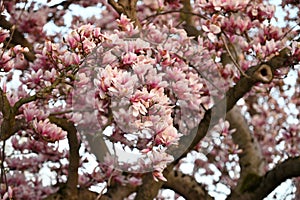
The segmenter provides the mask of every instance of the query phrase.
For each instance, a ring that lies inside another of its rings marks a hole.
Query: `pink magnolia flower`
[[[103,36],[103,34],[101,32],[101,28],[97,27],[98,28],[94,28],[93,31],[93,37],[97,38],[101,36]]]
[[[26,120],[28,122],[32,121],[34,119],[39,119],[37,120],[45,119],[48,115],[48,113],[45,113],[43,109],[37,108],[37,106],[31,103],[28,104],[26,104],[22,107],[24,107],[23,113]]]
[[[152,172],[154,180],[157,181],[159,180],[166,181],[168,180],[163,176],[162,171],[166,168],[167,164],[168,164],[174,160],[173,156],[170,155],[165,152],[163,151],[165,150],[153,150],[147,153],[147,154],[151,161],[151,163],[153,167],[153,172]]]
[[[62,57],[62,61],[65,66],[76,65],[78,65],[80,62],[80,58],[78,54],[69,52],[67,51],[66,53],[61,56]]]
[[[146,83],[145,82],[145,76],[148,71],[152,68],[152,65],[144,63],[142,63],[138,62],[138,63],[132,65],[132,70],[133,68],[134,72],[138,77],[142,84]]]
[[[216,42],[217,41],[217,37],[216,35],[220,33],[221,33],[221,28],[218,26],[214,24],[210,24],[208,28],[206,25],[202,25],[202,28],[206,33],[207,31],[207,35],[209,39],[213,42]]]
[[[10,185],[8,188],[8,190],[3,196],[2,200],[13,199],[13,189]]]
[[[57,77],[58,71],[57,73],[56,69],[52,68],[50,72],[49,70],[45,71],[45,72],[43,77],[45,81],[50,81],[48,82],[53,83]]]
[[[99,90],[99,94],[100,98],[104,99],[108,94],[108,88],[111,87],[112,81],[112,79],[118,75],[118,71],[117,68],[112,68],[112,66],[110,65],[108,65],[104,68],[106,69],[101,69],[100,74],[98,74],[98,78],[94,80],[95,87],[96,86]]]
[[[173,144],[177,144],[181,135],[181,134],[178,133],[176,128],[172,126],[168,126],[157,134],[155,140],[156,144],[162,144],[166,146],[169,146]]]
[[[48,141],[53,142],[64,139],[66,137],[67,133],[67,132],[62,130],[62,128],[61,128],[56,125],[49,122],[49,119],[44,119],[46,120],[40,120],[38,123],[37,120],[35,120],[33,122],[33,126],[36,132],[42,136],[42,138]]]
[[[156,171],[156,170],[152,172],[153,178],[157,183],[160,179],[161,180],[166,182],[167,180],[163,175],[162,171]]]
[[[28,86],[28,88],[32,89],[40,85],[41,82],[43,77],[43,71],[44,70],[40,69],[36,72],[35,71],[31,71],[31,73],[29,73],[25,74],[25,77],[21,79],[22,82]]]
[[[68,35],[66,41],[67,39],[67,42],[71,49],[75,49],[80,41],[80,36],[75,30],[73,31]]]
[[[240,146],[236,145],[234,145],[228,149],[228,152],[231,154],[239,154],[243,152],[243,150],[238,147]]]
[[[131,99],[130,100],[132,104],[133,112],[133,116],[137,117],[139,114],[144,115],[148,112],[147,110],[150,106],[151,100],[154,95],[155,94],[152,94],[148,93],[147,89],[145,87],[141,90],[143,91],[139,90],[131,97]]]
[[[9,52],[4,52],[0,60],[0,69],[2,69],[6,72],[8,72],[14,68],[14,65],[13,58],[11,57]]]
[[[0,43],[4,42],[7,37],[9,37],[9,31],[0,27]]]
[[[123,63],[124,64],[128,64],[128,65],[132,64],[137,60],[137,56],[136,54],[132,52],[129,52],[125,54],[122,59]]]
[[[84,53],[88,54],[92,52],[91,51],[96,47],[96,44],[92,41],[88,39],[86,39],[82,41]]]
[[[225,121],[224,123],[220,125],[221,131],[221,135],[227,136],[235,132],[237,130],[235,129],[231,129],[230,131],[230,125],[228,121]]]
[[[120,19],[118,19],[116,20],[118,24],[125,33],[126,31],[129,35],[133,35],[138,33],[138,28],[136,27],[134,27],[134,25],[126,15],[122,14],[121,15]]]
[[[165,74],[161,73],[158,73],[156,69],[154,68],[150,68],[145,78],[146,80],[145,82],[149,89],[153,89],[164,88],[168,86],[168,84],[167,82],[163,80],[163,75]]]
[[[136,83],[138,80],[136,75],[132,75],[130,72],[124,71],[119,71],[118,76],[112,79],[112,83],[111,87],[108,88],[109,93],[111,96],[120,97],[130,97],[132,94],[136,85]]]

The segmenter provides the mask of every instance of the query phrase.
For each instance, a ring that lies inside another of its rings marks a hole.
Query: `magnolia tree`
[[[135,0],[81,1],[70,0],[60,1],[13,1],[0,1],[0,68],[1,72],[0,103],[0,137],[1,141],[0,184],[1,199],[114,199],[221,199],[262,199],[268,195],[272,198],[300,198],[300,132],[299,114],[300,100],[300,73],[299,69],[300,49],[298,19],[300,5],[298,1],[284,0],[278,5],[273,5],[274,1],[252,0],[199,0],[195,1],[181,0],[139,1]],[[271,191],[288,179],[290,190],[278,194]]]

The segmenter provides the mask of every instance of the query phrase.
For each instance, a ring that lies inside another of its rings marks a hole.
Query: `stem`
[[[227,52],[230,57],[231,60],[240,72],[242,76],[249,78],[249,76],[242,70],[240,66],[235,59],[232,54],[229,48],[228,47],[228,46],[224,38],[222,37],[224,36],[221,36],[221,40],[222,40],[224,45]],[[235,45],[231,44],[233,48],[235,47],[233,46]],[[235,49],[234,50],[235,52]]]

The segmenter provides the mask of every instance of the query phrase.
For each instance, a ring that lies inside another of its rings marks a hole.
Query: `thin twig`
[[[237,67],[241,74],[243,76],[247,78],[250,78],[241,68],[240,66],[236,61],[228,47],[227,43],[222,35],[221,34],[221,39],[229,56],[234,65]],[[235,50],[234,46],[232,45],[234,49]]]
[[[5,48],[4,48],[0,57],[1,60],[3,56],[5,51],[8,49],[10,43],[11,43],[13,36],[13,35],[15,31],[15,26],[14,24],[11,28],[11,31],[9,39],[6,45],[5,44]]]
[[[299,26],[300,22],[298,23],[289,29],[285,34],[281,36],[280,40],[283,40],[291,31],[292,33],[292,30],[298,26]]]

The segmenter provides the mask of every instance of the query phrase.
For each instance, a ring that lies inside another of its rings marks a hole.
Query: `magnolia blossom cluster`
[[[11,170],[6,175],[7,183],[10,187],[7,192],[1,188],[1,194],[7,193],[2,197],[9,195],[13,195],[14,198],[23,199],[41,199],[46,197],[52,193],[56,191],[56,189],[52,187],[43,185],[43,179],[48,178],[43,174],[42,170],[46,165],[50,170],[56,162],[55,165],[59,164],[61,169],[68,166],[63,166],[62,159],[66,157],[68,151],[64,150],[62,151],[58,150],[58,145],[54,143],[49,144],[49,143],[42,140],[37,140],[33,138],[27,137],[26,134],[30,133],[30,129],[25,133],[24,131],[19,133],[11,139],[12,146],[14,155],[9,157],[5,160],[6,166]],[[51,176],[49,173],[47,176]]]
[[[85,98],[76,97],[73,102],[74,111],[79,110],[88,110],[81,105],[95,103],[91,107],[95,106],[98,110],[97,119],[103,130],[108,126],[114,127],[108,139],[114,142],[121,142],[124,147],[136,148],[144,152],[156,152],[159,146],[163,152],[170,146],[177,144],[182,134],[189,134],[189,131],[197,125],[204,113],[203,107],[208,108],[213,104],[211,96],[215,92],[210,93],[209,82],[197,72],[198,65],[190,66],[196,59],[207,59],[214,63],[207,55],[212,52],[207,50],[199,53],[197,43],[192,41],[183,30],[173,28],[172,25],[162,27],[160,32],[155,31],[158,27],[151,25],[144,27],[148,32],[140,34],[141,38],[131,38],[138,31],[126,16],[122,16],[118,22],[121,30],[110,35],[101,33],[98,28],[90,26],[82,26],[75,30],[67,37],[68,44],[74,51],[83,55],[89,54],[79,68],[79,77],[84,78],[76,83],[74,94],[88,96],[93,98],[91,91],[95,94],[93,102]],[[161,178],[162,167],[158,167],[155,174]],[[205,76],[212,77],[207,69]],[[217,92],[217,87],[211,90]],[[86,84],[80,84],[82,80]],[[96,39],[101,36],[102,40]],[[205,67],[201,66],[203,71]]]
[[[133,176],[129,173],[128,175],[124,174],[118,167],[117,157],[112,155],[106,154],[103,161],[93,169],[92,173],[87,173],[79,174],[79,179],[78,179],[80,186],[85,187],[89,187],[93,185],[107,181],[108,179],[112,179],[115,182],[121,184],[129,184],[133,186],[138,186],[142,184],[141,174],[137,173]],[[131,167],[135,167],[129,163],[124,163],[126,168],[128,169]],[[146,167],[151,167],[152,171],[151,163]],[[142,166],[145,167],[145,165]]]
[[[22,32],[28,33],[27,37],[30,42],[35,41],[42,42],[46,37],[46,33],[43,29],[43,27],[47,22],[47,18],[50,12],[55,10],[48,8],[35,10],[35,7],[39,7],[38,3],[33,1],[29,3],[28,2],[29,12],[23,12],[23,11],[22,7],[25,5],[19,5],[15,3],[17,2],[8,2],[8,1],[3,3],[5,7],[10,14],[12,23],[14,24],[18,24],[18,29]]]
[[[257,103],[253,105],[254,114],[252,118],[251,124],[254,128],[254,133],[262,147],[262,153],[266,158],[266,162],[271,165],[267,165],[266,168],[268,169],[272,167],[272,162],[271,155],[280,155],[281,158],[283,158],[287,155],[292,156],[299,156],[299,132],[300,128],[298,118],[299,113],[292,108],[291,105],[285,106],[287,105],[279,103],[275,96],[271,93],[270,97],[264,102]],[[287,95],[288,90],[282,89],[278,91],[283,95]],[[266,145],[268,144],[274,146],[277,148],[267,148]],[[256,88],[256,90],[262,91],[262,88]],[[269,108],[273,108],[272,112]],[[275,88],[279,86],[273,86]],[[267,132],[269,134],[263,134]]]
[[[34,120],[33,122],[33,126],[36,131],[40,134],[42,138],[48,141],[54,141],[61,140],[65,138],[67,134],[67,132],[62,130],[63,129],[54,124],[51,124],[47,118],[46,120],[37,122],[37,120]]]
[[[30,199],[37,200],[45,198],[52,193],[56,191],[56,190],[49,186],[43,186],[42,181],[38,175],[35,175],[33,179],[32,180],[28,180],[28,179],[24,174],[24,173],[17,171],[12,175],[8,174],[7,177],[7,182],[11,187],[12,191],[8,190],[7,196],[13,195],[14,198],[28,200]],[[30,182],[30,184],[27,183]]]
[[[4,41],[8,38],[10,37],[10,33],[8,30],[1,28],[0,29],[0,56],[1,54],[0,63],[0,71],[3,72],[8,72],[12,70],[13,69],[22,69],[26,66],[27,62],[24,57],[24,53],[29,51],[28,48],[24,48],[19,45],[17,45],[7,50],[5,46],[4,45]]]

